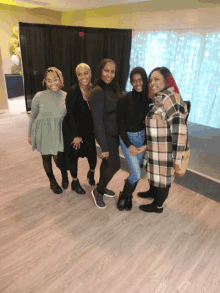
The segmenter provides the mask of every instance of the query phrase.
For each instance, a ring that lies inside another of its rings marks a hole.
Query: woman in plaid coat
[[[150,212],[163,213],[163,204],[168,196],[169,190],[171,183],[174,179],[174,173],[180,165],[186,148],[187,138],[187,132],[186,119],[188,114],[187,107],[180,96],[178,88],[174,79],[170,71],[165,67],[158,67],[151,72],[149,77],[150,89],[150,97],[154,97],[154,105],[148,113],[145,119],[147,140],[148,149],[147,150],[147,174],[150,185],[150,189],[146,192],[138,193],[138,196],[144,198],[152,197],[154,200],[151,204],[145,205],[141,205],[140,209],[146,212]]]

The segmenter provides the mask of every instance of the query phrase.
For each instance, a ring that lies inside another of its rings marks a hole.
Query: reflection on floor
[[[9,104],[9,112],[13,114],[17,114],[24,113],[26,112],[25,97],[23,96],[19,96],[21,97],[12,98],[8,100]]]

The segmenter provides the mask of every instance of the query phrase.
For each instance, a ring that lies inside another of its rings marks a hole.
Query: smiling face
[[[90,85],[91,81],[91,71],[89,66],[87,65],[88,66],[81,65],[83,66],[78,66],[76,69],[76,73],[79,84],[79,86],[85,87],[86,86]]]
[[[114,78],[115,76],[115,64],[113,62],[110,62],[106,63],[106,64],[102,70],[101,78],[106,84],[110,84]]]
[[[45,81],[48,89],[52,92],[57,92],[59,91],[61,87],[61,83],[60,79],[57,75],[57,74],[52,72],[48,72],[46,75]]]
[[[142,92],[143,90],[143,82],[142,78],[140,74],[135,74],[132,76],[132,80],[131,85],[133,86],[134,90],[138,92]]]
[[[153,93],[156,94],[161,91],[167,87],[165,80],[162,74],[158,71],[155,71],[151,74],[150,79],[150,87]]]

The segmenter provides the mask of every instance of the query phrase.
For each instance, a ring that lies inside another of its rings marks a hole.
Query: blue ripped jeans
[[[130,175],[128,178],[129,181],[132,185],[138,181],[141,177],[141,168],[140,166],[143,160],[144,153],[140,154],[136,156],[132,156],[129,151],[129,150],[124,143],[121,138],[119,136],[121,148],[125,158],[129,166],[130,171]],[[143,146],[145,139],[145,130],[143,130],[139,132],[127,132],[129,138],[131,142],[135,147],[139,147]]]

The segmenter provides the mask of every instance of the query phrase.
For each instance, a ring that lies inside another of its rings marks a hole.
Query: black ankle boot
[[[67,171],[66,173],[62,173],[62,187],[65,189],[68,187],[69,183]]]
[[[163,207],[156,207],[158,206],[153,203],[150,204],[146,205],[142,205],[138,208],[141,208],[139,209],[145,212],[152,213],[162,213],[163,211]]]
[[[152,185],[150,185],[150,189],[148,191],[142,192],[137,193],[138,197],[143,198],[151,198],[155,199],[155,187]]]
[[[95,184],[94,175],[95,171],[91,171],[89,170],[87,174],[87,178],[90,185],[94,186]]]
[[[133,197],[131,193],[129,196],[128,194],[127,202],[125,206],[125,210],[128,211],[130,211],[132,208],[132,199]],[[138,181],[134,184],[133,183],[133,187],[131,192],[133,193],[136,188]]]
[[[62,193],[62,189],[61,188],[57,182],[54,176],[53,178],[49,178],[50,182],[50,187],[53,191],[55,194],[59,194]]]
[[[71,187],[72,190],[77,192],[79,194],[85,194],[86,192],[81,186],[78,179],[76,180],[72,180]]]
[[[132,194],[133,185],[128,181],[128,178],[127,180],[126,178],[125,183],[122,193],[121,191],[119,197],[117,204],[117,208],[121,211],[123,211],[125,208],[126,207],[129,196],[133,195]],[[133,200],[131,199],[130,199],[131,201]]]
[[[165,188],[159,188],[155,187],[155,197],[154,201],[150,204],[146,205],[142,205],[139,207],[142,211],[146,212],[161,213],[163,212],[163,204],[168,196],[169,192],[170,185]]]

